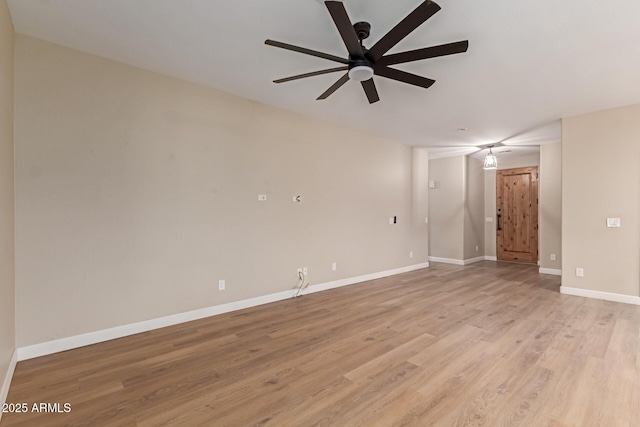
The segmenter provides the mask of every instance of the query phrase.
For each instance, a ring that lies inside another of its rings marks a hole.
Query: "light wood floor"
[[[559,277],[538,274],[536,266],[485,262],[463,267],[437,264],[427,269],[249,309],[19,363],[10,390],[7,402],[70,402],[72,409],[68,414],[4,414],[1,426],[148,426],[165,425],[188,426],[406,426],[640,426],[640,307],[558,294]]]

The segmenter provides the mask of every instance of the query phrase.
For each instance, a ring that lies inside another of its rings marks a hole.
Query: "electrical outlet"
[[[334,262],[332,264],[332,271],[336,271],[337,269],[337,264],[338,263]]]
[[[262,195],[258,195],[258,201],[266,201],[267,199],[267,195],[261,194]]]
[[[579,277],[584,277],[584,269],[582,268],[576,268],[576,276]]]
[[[550,254],[550,260],[552,261],[556,261],[557,259],[556,254]]]
[[[226,289],[226,284],[225,280],[219,280],[218,289],[221,291]]]
[[[394,219],[395,218],[391,217],[389,219],[389,224],[393,224],[394,223]]]
[[[477,244],[475,248],[476,252],[479,251],[479,247]]]
[[[303,267],[302,271],[305,276],[308,274],[308,270],[307,267]]]
[[[409,253],[409,257],[412,258],[413,258],[413,251],[410,251]]]

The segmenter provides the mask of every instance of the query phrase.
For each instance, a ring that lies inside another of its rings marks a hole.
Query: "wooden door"
[[[532,167],[520,168],[500,170],[496,171],[497,253],[498,260],[527,262],[536,264],[538,260],[538,167]]]

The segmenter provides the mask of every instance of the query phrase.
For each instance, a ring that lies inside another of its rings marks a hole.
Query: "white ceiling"
[[[390,53],[468,39],[469,52],[397,66],[402,69],[437,80],[429,90],[374,76],[381,101],[369,106],[360,84],[349,82],[325,101],[314,100],[341,76],[341,72],[279,84],[272,83],[273,79],[338,66],[333,62],[264,45],[264,40],[268,38],[346,57],[346,49],[322,1],[312,0],[8,0],[16,32],[35,37],[242,96],[260,102],[418,146],[448,146],[475,145],[500,142],[535,144],[560,140],[559,118],[640,102],[640,2],[636,0],[552,0],[520,1],[436,0],[443,9],[392,49]],[[353,23],[364,19],[372,24],[371,36],[364,44],[369,47],[419,4],[421,0],[348,0],[343,1]]]

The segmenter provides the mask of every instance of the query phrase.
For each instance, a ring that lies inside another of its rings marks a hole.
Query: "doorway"
[[[537,263],[538,259],[538,166],[530,167],[499,170],[496,173],[496,212],[497,260],[514,261],[532,263]]]

